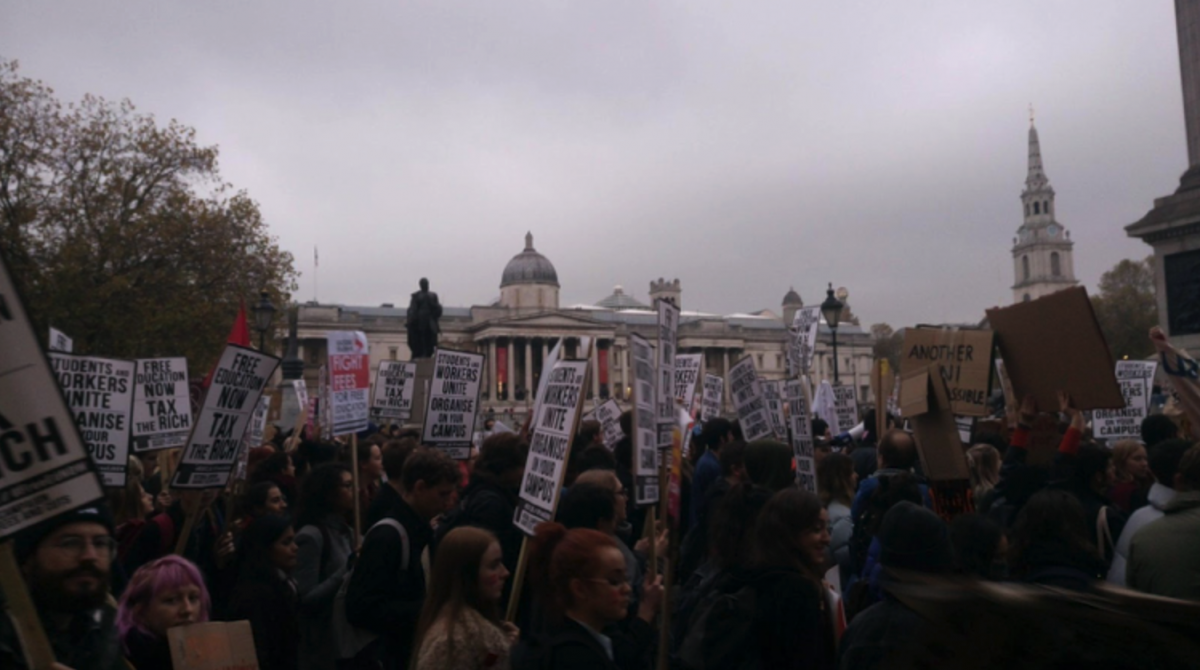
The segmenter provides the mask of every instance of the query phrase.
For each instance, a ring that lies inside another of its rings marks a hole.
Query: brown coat
[[[437,619],[422,640],[414,670],[510,670],[510,641],[505,632],[499,627],[486,619],[477,611],[469,607],[465,609],[451,632],[444,616]]]

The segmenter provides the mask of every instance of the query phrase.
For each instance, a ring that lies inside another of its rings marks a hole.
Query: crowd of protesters
[[[928,620],[901,594],[915,576],[1048,586],[1080,593],[1094,592],[1105,582],[1158,596],[1200,602],[1200,447],[1168,416],[1152,415],[1142,423],[1142,439],[1103,446],[1092,439],[1083,416],[1062,393],[1059,407],[1039,408],[1028,398],[993,434],[976,434],[965,447],[972,512],[947,515],[942,491],[922,477],[917,442],[898,417],[887,416],[880,436],[870,411],[861,438],[833,435],[816,419],[817,492],[797,488],[791,447],[773,440],[743,442],[738,422],[714,417],[692,434],[683,469],[680,514],[657,532],[645,529],[645,511],[632,502],[632,448],[627,436],[611,450],[601,444],[599,425],[584,421],[571,452],[555,521],[541,524],[528,539],[513,524],[528,448],[527,436],[511,432],[488,436],[465,465],[419,443],[414,430],[364,434],[355,451],[347,444],[278,436],[250,451],[248,478],[226,492],[180,493],[163,489],[166,463],[133,461],[127,487],[112,491],[108,503],[73,511],[17,535],[15,554],[61,668],[172,668],[168,629],[208,621],[248,621],[262,670],[528,668],[632,670],[721,668],[862,669],[892,667],[920,641]],[[1033,462],[1031,430],[1046,409],[1062,422],[1056,455]],[[26,668],[16,626],[0,620],[0,667]],[[513,575],[527,563],[524,588],[515,591]]]

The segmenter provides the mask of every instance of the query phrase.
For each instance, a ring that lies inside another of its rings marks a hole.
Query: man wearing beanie
[[[891,662],[910,645],[918,641],[923,620],[918,614],[893,597],[887,587],[896,582],[890,571],[897,570],[933,574],[948,574],[953,567],[952,548],[947,527],[932,511],[911,502],[904,501],[897,504],[884,516],[878,535],[881,545],[881,562],[884,568],[884,599],[861,613],[852,621],[841,640],[839,669],[844,670],[871,670],[891,666]]]
[[[43,627],[59,663],[74,670],[115,670],[125,668],[114,624],[116,612],[108,603],[110,569],[116,547],[111,516],[102,505],[79,509],[56,517],[17,533],[14,544],[15,555],[36,607]],[[22,670],[28,668],[14,624],[7,614],[0,614],[0,668]]]

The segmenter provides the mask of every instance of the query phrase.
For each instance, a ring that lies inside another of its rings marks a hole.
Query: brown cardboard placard
[[[905,330],[900,373],[905,374],[937,365],[946,382],[952,413],[961,416],[985,416],[989,414],[988,401],[992,371],[993,332],[989,330],[919,327]]]
[[[1075,407],[1081,410],[1124,408],[1124,399],[1114,374],[1114,363],[1084,288],[1075,286],[1032,301],[986,310],[1003,357],[1006,371],[1017,400],[1032,394],[1042,412],[1058,408],[1057,391],[1069,392]]]
[[[901,377],[901,399],[904,416],[911,421],[924,474],[931,481],[952,481],[969,479],[970,474],[962,444],[951,412],[945,382],[941,375],[933,373],[930,368],[926,367]]]
[[[173,666],[175,670],[255,670],[259,668],[250,622],[243,620],[231,622],[210,622],[170,628],[167,632]]]

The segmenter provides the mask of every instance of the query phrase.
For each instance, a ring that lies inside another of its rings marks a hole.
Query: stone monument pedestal
[[[434,358],[425,358],[416,360],[416,369],[412,410],[412,415],[407,423],[420,426],[424,423],[429,388],[434,372]]]

